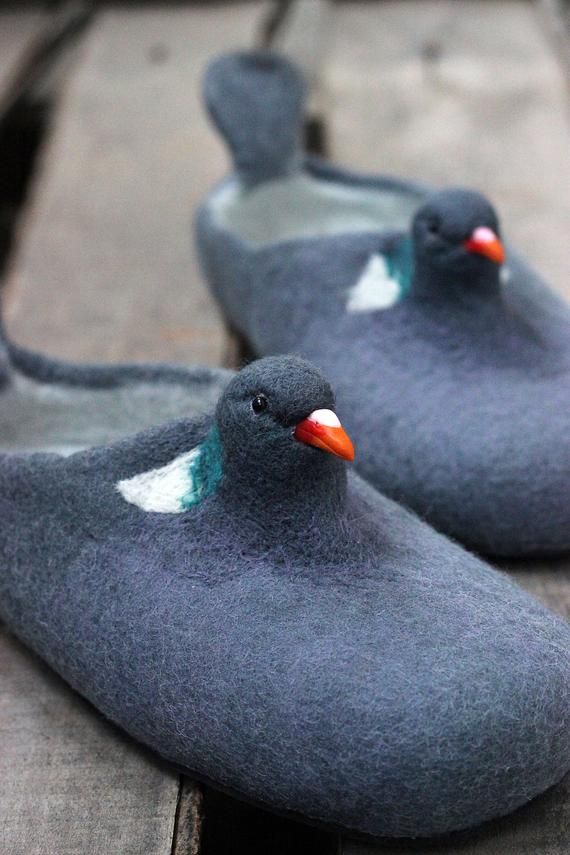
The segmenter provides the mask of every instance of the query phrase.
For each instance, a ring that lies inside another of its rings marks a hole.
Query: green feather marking
[[[186,510],[197,505],[210,495],[215,492],[223,474],[223,459],[221,441],[217,425],[213,425],[204,440],[196,449],[197,453],[190,461],[188,465],[189,489],[181,498],[181,509]]]
[[[385,256],[387,266],[390,276],[397,282],[400,287],[400,293],[399,300],[406,296],[411,288],[413,273],[413,252],[412,241],[410,237],[404,237],[389,254]]]

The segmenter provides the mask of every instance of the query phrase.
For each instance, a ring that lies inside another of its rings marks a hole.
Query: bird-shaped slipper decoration
[[[303,93],[302,80],[287,60],[264,52],[225,56],[211,64],[205,79],[205,99],[234,156],[236,171],[205,200],[197,219],[197,238],[204,274],[230,326],[242,335],[256,355],[295,352],[315,362],[334,382],[347,427],[358,447],[357,469],[380,490],[409,506],[437,527],[475,550],[500,556],[551,555],[570,550],[570,310],[503,241],[496,212],[485,198],[470,190],[452,189],[433,194],[410,182],[356,175],[301,156],[299,148]],[[279,126],[283,131],[279,146],[272,146]]]
[[[116,486],[127,501],[147,511],[166,513],[181,513],[200,503],[217,489],[223,475],[221,442],[219,428],[214,424],[203,439],[195,448],[176,457],[165,465],[121,481]],[[293,433],[294,437],[305,444],[317,447],[348,460],[354,460],[354,451],[351,441],[342,427],[335,413],[327,409],[319,409],[310,414],[296,425]],[[267,396],[259,393],[252,401],[252,410],[259,414],[268,406]]]
[[[24,452],[37,451],[52,451],[66,454],[97,444],[109,442],[172,418],[194,416],[211,410],[233,372],[207,367],[187,367],[165,364],[86,364],[60,361],[18,346],[7,336],[0,321],[0,451]]]
[[[299,358],[273,357],[250,364],[229,382],[212,416],[177,420],[112,444],[71,454],[0,455],[0,618],[110,720],[183,771],[254,803],[328,825],[380,836],[432,836],[467,827],[509,812],[560,780],[570,767],[570,628],[504,577],[376,491],[346,468],[355,451],[339,420],[333,392],[319,371]]]

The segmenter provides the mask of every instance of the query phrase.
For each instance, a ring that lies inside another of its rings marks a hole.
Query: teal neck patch
[[[214,425],[210,430],[204,440],[196,449],[197,453],[188,464],[188,471],[189,485],[188,489],[181,499],[181,509],[186,510],[199,504],[206,498],[215,492],[221,480],[223,473],[223,458],[221,441],[218,426]]]
[[[404,298],[411,290],[413,275],[413,247],[411,237],[404,237],[385,258],[389,274],[398,284],[400,288],[400,300]]]

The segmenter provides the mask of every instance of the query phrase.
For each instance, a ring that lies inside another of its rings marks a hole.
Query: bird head
[[[460,283],[464,287],[494,287],[498,286],[500,268],[505,259],[505,251],[501,241],[499,221],[496,212],[485,197],[474,191],[459,189],[450,189],[435,194],[415,215],[412,226],[415,261],[415,274],[414,289],[426,292]]]
[[[320,372],[309,363],[297,357],[282,356],[261,359],[242,369],[230,382],[217,407],[216,417],[224,453],[224,470],[237,469],[241,479],[244,475],[252,480],[271,483],[294,478],[317,478],[336,465],[342,467],[342,461],[354,459],[354,449],[335,412],[335,401],[331,387]]]

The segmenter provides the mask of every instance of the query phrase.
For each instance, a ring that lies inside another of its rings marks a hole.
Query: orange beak
[[[315,411],[297,425],[294,432],[294,437],[299,441],[326,451],[349,461],[354,460],[354,448],[350,439],[342,427],[335,413],[327,409],[315,410]]]
[[[492,261],[498,264],[503,264],[505,260],[505,251],[503,245],[498,237],[493,230],[484,226],[475,229],[469,238],[464,243],[465,248],[470,252],[482,255],[488,258]]]

